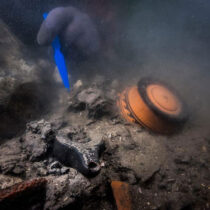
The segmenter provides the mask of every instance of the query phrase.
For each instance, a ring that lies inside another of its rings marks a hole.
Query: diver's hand
[[[37,36],[37,40],[38,44],[43,45],[47,45],[51,43],[58,34],[61,41],[65,48],[74,46],[81,52],[86,55],[88,55],[97,52],[99,48],[99,36],[96,28],[87,14],[81,12],[77,9],[73,7],[59,7],[50,11],[47,17],[43,22],[40,28]]]

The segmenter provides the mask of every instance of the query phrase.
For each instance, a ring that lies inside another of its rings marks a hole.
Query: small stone
[[[173,179],[168,179],[167,182],[169,183],[173,183],[177,180]]]
[[[105,167],[105,162],[101,162],[100,166],[101,164],[101,167]]]
[[[44,122],[44,119],[42,119],[36,123],[40,125],[41,123],[41,125],[44,124],[45,120]]]
[[[142,194],[142,190],[139,186],[138,191],[141,195]]]
[[[46,176],[47,174],[47,170],[44,168],[40,168],[39,167],[38,172],[37,174],[41,176]]]
[[[69,168],[65,167],[62,167],[60,172],[61,172],[62,175],[65,174],[69,172]]]
[[[83,85],[82,80],[76,80],[78,81],[74,84],[73,88],[75,89],[78,89],[79,88]]]

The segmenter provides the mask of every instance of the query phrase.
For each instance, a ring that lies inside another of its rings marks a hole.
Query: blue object
[[[53,40],[52,45],[52,46],[54,50],[54,59],[58,69],[64,85],[68,90],[70,90],[70,86],[68,76],[68,72],[66,67],[65,60],[63,53],[61,51],[61,47],[60,42],[58,36],[55,36],[57,37]],[[45,13],[43,15],[44,19],[46,19],[48,15],[49,14]]]

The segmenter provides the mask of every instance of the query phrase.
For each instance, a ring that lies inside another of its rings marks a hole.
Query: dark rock
[[[88,112],[88,116],[91,118],[99,118],[111,112],[111,101],[106,98],[105,95],[101,89],[92,87],[88,87],[90,88],[85,89],[80,92],[74,97],[71,100],[71,102],[69,110],[81,111],[86,109]]]
[[[50,164],[55,160],[51,157],[49,157],[48,162]]]
[[[45,166],[48,164],[48,160],[44,160],[43,162]]]
[[[53,137],[54,131],[52,128],[52,127],[51,123],[48,122],[42,119],[43,120],[31,122],[27,124],[27,130],[30,131],[35,134],[40,134],[42,139],[47,140],[45,141],[49,141],[53,139],[49,137]]]

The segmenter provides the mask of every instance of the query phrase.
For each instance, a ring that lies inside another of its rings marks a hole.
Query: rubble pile
[[[195,129],[187,128],[181,133],[170,137],[153,135],[138,125],[128,123],[121,119],[116,109],[115,101],[117,94],[117,89],[112,86],[113,82],[104,80],[86,85],[81,82],[73,88],[69,96],[68,101],[61,110],[54,110],[52,119],[50,113],[47,120],[42,119],[28,123],[24,134],[4,142],[0,146],[0,183],[8,182],[1,189],[6,188],[22,181],[40,178],[47,179],[43,209],[62,209],[67,207],[74,209],[115,209],[116,205],[111,189],[111,182],[117,180],[122,181],[129,185],[132,209],[200,209],[200,207],[208,208],[209,202],[209,151],[210,142],[206,134]],[[0,200],[0,205],[4,201]]]

